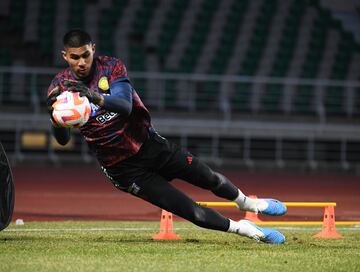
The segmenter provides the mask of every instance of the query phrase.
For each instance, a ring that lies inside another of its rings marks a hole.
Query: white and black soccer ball
[[[87,97],[80,97],[79,92],[74,92],[64,91],[59,95],[53,105],[53,118],[56,123],[61,127],[74,128],[83,126],[89,119],[91,112],[91,108],[90,103]]]

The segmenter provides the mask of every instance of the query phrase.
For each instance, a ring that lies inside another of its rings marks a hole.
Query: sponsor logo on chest
[[[96,119],[99,123],[103,124],[109,121],[114,118],[119,114],[117,113],[112,112],[108,112],[106,113],[105,113],[96,117]]]

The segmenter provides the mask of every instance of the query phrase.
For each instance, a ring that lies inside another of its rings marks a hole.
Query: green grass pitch
[[[186,222],[174,222],[175,232],[183,238],[179,241],[152,241],[151,236],[159,230],[159,222],[69,222],[31,222],[21,226],[12,224],[4,231],[0,232],[0,271],[127,271],[278,271],[360,271],[360,228],[338,228],[338,232],[346,236],[341,239],[318,239],[310,237],[315,233],[319,232],[320,228],[281,228],[282,232],[287,236],[287,241],[285,245],[269,245],[255,242],[237,235],[205,230]]]

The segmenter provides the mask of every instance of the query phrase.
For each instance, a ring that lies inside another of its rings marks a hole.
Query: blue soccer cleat
[[[258,199],[264,201],[268,204],[266,208],[262,210],[259,209],[258,212],[265,215],[278,216],[284,215],[287,211],[287,207],[281,202],[277,200],[273,199]]]
[[[277,230],[269,228],[262,228],[256,225],[250,221],[248,220],[241,220],[243,226],[245,225],[247,229],[246,232],[247,232],[245,235],[257,241],[259,241],[270,244],[281,244],[285,243],[285,236]]]

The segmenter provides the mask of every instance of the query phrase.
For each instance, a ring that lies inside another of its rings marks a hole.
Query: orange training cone
[[[173,224],[172,213],[169,212],[165,210],[162,210],[161,217],[160,226],[160,230],[158,234],[153,235],[152,239],[153,238],[155,240],[177,240],[181,239],[180,236],[179,236],[174,233]]]
[[[257,213],[247,211],[245,214],[245,215],[244,219],[254,222],[260,222],[263,220],[260,220]],[[247,197],[253,198],[257,198],[257,196],[255,195],[250,195]]]
[[[335,216],[334,207],[332,206],[326,206],[324,210],[324,212],[323,223],[321,232],[315,235],[313,235],[313,237],[318,238],[340,238],[344,237],[336,232],[335,220]]]

